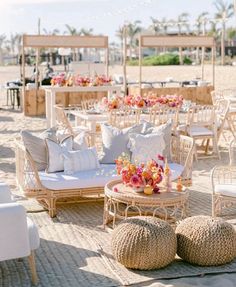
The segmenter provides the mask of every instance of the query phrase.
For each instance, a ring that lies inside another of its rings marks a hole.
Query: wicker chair
[[[217,156],[216,157],[220,158],[218,147],[216,117],[216,112],[215,114],[216,107],[209,105],[201,106],[203,105],[197,105],[192,109],[188,113],[187,123],[184,129],[184,134],[192,137],[195,143],[195,156],[197,160],[198,158],[196,140],[202,140],[202,146],[204,142],[206,142],[205,149],[205,155],[200,157],[202,158],[206,157],[208,152],[210,139],[213,143],[213,152],[212,157]]]
[[[226,208],[236,204],[236,166],[228,165],[230,166],[218,166],[214,167],[211,173],[212,191],[212,216],[219,216],[221,213],[223,208]]]
[[[132,126],[139,123],[140,121],[141,109],[131,109],[129,106],[128,108],[118,109],[111,110],[109,113],[109,119],[108,121],[110,125],[120,128],[124,128]]]
[[[222,90],[215,90],[211,92],[211,94],[213,105],[216,105],[217,107],[217,103],[221,100],[228,100],[229,102],[229,108],[226,117],[226,121],[228,125],[229,129],[235,138],[236,132],[235,122],[236,118],[236,96],[235,98],[236,93],[236,89],[224,89]]]
[[[59,106],[55,106],[56,118],[56,123],[58,127],[58,129],[63,131],[65,135],[66,134],[70,134],[74,136],[83,131],[87,132],[89,131],[87,127],[83,126],[72,127],[72,126],[67,116],[63,107]]]
[[[216,104],[216,116],[217,134],[217,142],[219,142],[220,137],[223,133],[226,121],[227,121],[229,109],[230,103],[229,101],[225,99],[220,99],[222,100],[217,100],[215,106]]]
[[[187,186],[191,186],[192,184],[192,166],[193,162],[194,146],[194,142],[192,138],[187,136],[181,135],[179,136],[172,136],[171,145],[171,162],[176,163],[177,163],[183,166],[184,168],[181,175],[183,185]]]

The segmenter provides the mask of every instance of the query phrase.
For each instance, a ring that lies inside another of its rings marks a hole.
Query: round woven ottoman
[[[227,263],[231,261],[235,258],[236,254],[236,232],[231,224],[228,223],[219,218],[213,218],[209,216],[195,216],[187,218],[180,223],[176,228],[177,242],[177,254],[184,260],[190,263],[195,264],[202,266],[214,266],[223,264]]]
[[[175,257],[177,245],[176,236],[173,229],[167,222],[153,217],[138,216],[123,220],[113,232],[112,237],[112,248],[113,254],[116,260],[128,268],[143,270],[150,270],[164,267],[173,261]]]

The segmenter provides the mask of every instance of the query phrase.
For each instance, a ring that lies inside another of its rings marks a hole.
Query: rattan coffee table
[[[176,223],[176,221],[187,217],[188,202],[189,192],[185,187],[181,193],[177,191],[173,183],[172,192],[162,192],[158,194],[147,195],[143,193],[139,193],[132,190],[132,188],[125,186],[122,182],[118,180],[119,181],[112,181],[106,184],[104,192],[105,196],[104,201],[104,214],[103,221],[104,227],[112,221],[113,229],[115,226],[116,219],[125,219],[130,216],[143,215],[147,216],[148,215],[157,216],[172,223]]]

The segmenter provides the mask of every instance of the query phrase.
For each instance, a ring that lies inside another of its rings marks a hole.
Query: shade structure
[[[196,47],[211,48],[212,52],[212,77],[213,87],[215,83],[215,49],[216,45],[215,42],[214,37],[206,36],[169,36],[147,35],[140,35],[139,42],[139,85],[141,90],[142,74],[142,49],[145,48],[155,48],[162,47],[175,48],[180,47],[178,48],[183,48],[190,47],[188,48]],[[204,67],[204,63],[202,63],[202,79],[203,77]]]
[[[22,65],[23,87],[23,106],[24,108],[25,82],[25,59],[24,54],[25,48],[33,48],[37,49],[36,67],[36,71],[38,70],[39,52],[39,48],[60,48],[66,50],[72,48],[101,48],[105,49],[105,54],[106,74],[108,75],[108,36],[84,36],[72,35],[74,36],[66,35],[33,35],[23,34],[22,55]],[[36,94],[38,90],[38,81],[36,78]]]

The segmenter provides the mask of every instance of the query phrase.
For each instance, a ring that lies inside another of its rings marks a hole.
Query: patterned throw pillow
[[[45,139],[47,154],[47,160],[48,164],[47,167],[46,172],[50,173],[54,172],[63,171],[64,169],[64,162],[63,153],[67,151],[72,151],[73,145],[73,138],[74,137],[70,136],[66,138],[59,144],[50,139]]]
[[[64,170],[65,174],[72,174],[79,171],[83,171],[96,169],[100,167],[96,150],[95,146],[94,148],[90,148],[82,150],[74,151],[70,151],[64,152],[63,156],[64,158]]]

